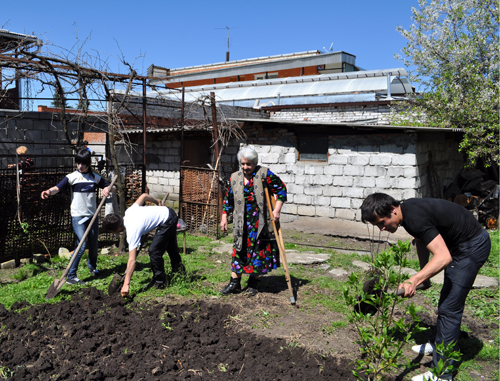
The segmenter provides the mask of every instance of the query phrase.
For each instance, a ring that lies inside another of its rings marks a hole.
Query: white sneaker
[[[452,381],[452,376],[443,376],[437,377],[433,376],[432,371],[431,373],[430,371],[423,374],[412,377],[412,381]]]
[[[418,354],[429,355],[433,354],[434,349],[432,345],[429,343],[425,343],[427,344],[417,345],[416,345],[412,347],[412,351]]]

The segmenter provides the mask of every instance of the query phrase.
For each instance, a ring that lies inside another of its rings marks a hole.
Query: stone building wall
[[[401,131],[372,135],[355,134],[349,135],[328,135],[328,162],[299,161],[295,134],[284,128],[264,129],[257,127],[254,134],[248,134],[248,142],[234,142],[223,159],[227,162],[235,162],[238,149],[246,143],[259,153],[259,163],[267,167],[285,182],[288,192],[288,202],[282,207],[284,222],[292,221],[302,216],[335,218],[343,220],[360,221],[359,207],[366,196],[374,192],[385,192],[399,200],[403,200],[414,197],[430,197],[428,183],[428,152],[432,152],[435,156],[434,166],[442,187],[449,185],[464,165],[463,157],[458,152],[458,143],[446,139],[447,133],[441,132],[429,133],[405,133]]]
[[[24,112],[4,110],[0,112],[0,153],[3,155],[12,155],[12,157],[0,157],[0,168],[4,168],[15,160],[16,148],[22,145],[27,147],[30,156],[37,155],[44,155],[44,157],[34,157],[35,162],[47,167],[54,166],[73,166],[73,161],[55,155],[66,155],[71,157],[75,154],[72,149],[68,147],[67,140],[60,121],[57,116],[50,112]],[[68,115],[68,126],[70,139],[76,140],[78,129],[85,129],[85,131],[98,131],[107,129],[105,124],[101,125],[98,119],[88,118],[88,125],[82,126],[78,121],[75,115]]]

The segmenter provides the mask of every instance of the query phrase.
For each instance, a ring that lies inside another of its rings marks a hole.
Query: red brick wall
[[[214,83],[214,78],[201,80],[179,82],[177,83],[171,83],[166,85],[167,88],[178,88],[183,86],[185,87],[198,86],[217,83],[224,83],[235,82],[236,80],[235,76],[224,77],[216,78]],[[271,73],[278,73],[278,78],[295,77],[305,75],[315,75],[319,74],[318,67],[316,66],[308,66],[308,67],[274,71]],[[257,72],[250,74],[246,74],[243,76],[239,76],[240,82],[245,81],[252,81],[255,79],[255,75],[261,74],[265,74],[265,72]],[[302,68],[305,71],[302,75]]]

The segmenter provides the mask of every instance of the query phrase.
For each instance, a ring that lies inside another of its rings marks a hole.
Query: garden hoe
[[[99,212],[106,201],[106,197],[103,197],[92,218],[78,246],[74,251],[72,256],[68,265],[64,271],[60,279],[55,279],[49,288],[46,294],[46,298],[47,300],[55,297],[64,284],[68,273],[78,253],[91,229],[94,222],[97,217]],[[109,188],[112,188],[118,176],[115,176],[110,184]]]
[[[280,222],[275,222],[273,215],[273,210],[275,206],[275,201],[274,197],[270,197],[268,188],[265,179],[262,179],[262,183],[263,185],[272,224],[277,243],[279,248],[281,260],[285,273],[285,277],[290,294],[290,300],[292,305],[296,305],[296,301],[295,299],[291,282],[291,279],[288,267],[287,262],[284,244],[280,225],[276,226]],[[272,205],[270,204],[272,199]]]
[[[108,295],[112,295],[116,293],[122,286],[126,275],[126,271],[124,274],[118,274],[120,273],[115,274],[113,278],[108,286]],[[169,194],[170,193],[166,193],[161,203],[161,206],[163,206]]]

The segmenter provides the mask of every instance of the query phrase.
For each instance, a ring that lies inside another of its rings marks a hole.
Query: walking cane
[[[285,272],[285,277],[290,295],[290,300],[292,305],[295,305],[296,303],[291,282],[291,279],[287,263],[285,249],[280,226],[277,227],[274,218],[273,214],[273,210],[275,206],[275,201],[274,197],[270,197],[265,178],[261,180],[264,188],[265,193],[269,212],[272,223],[274,233],[277,241],[280,254],[281,261]],[[270,204],[272,199],[272,205]]]

